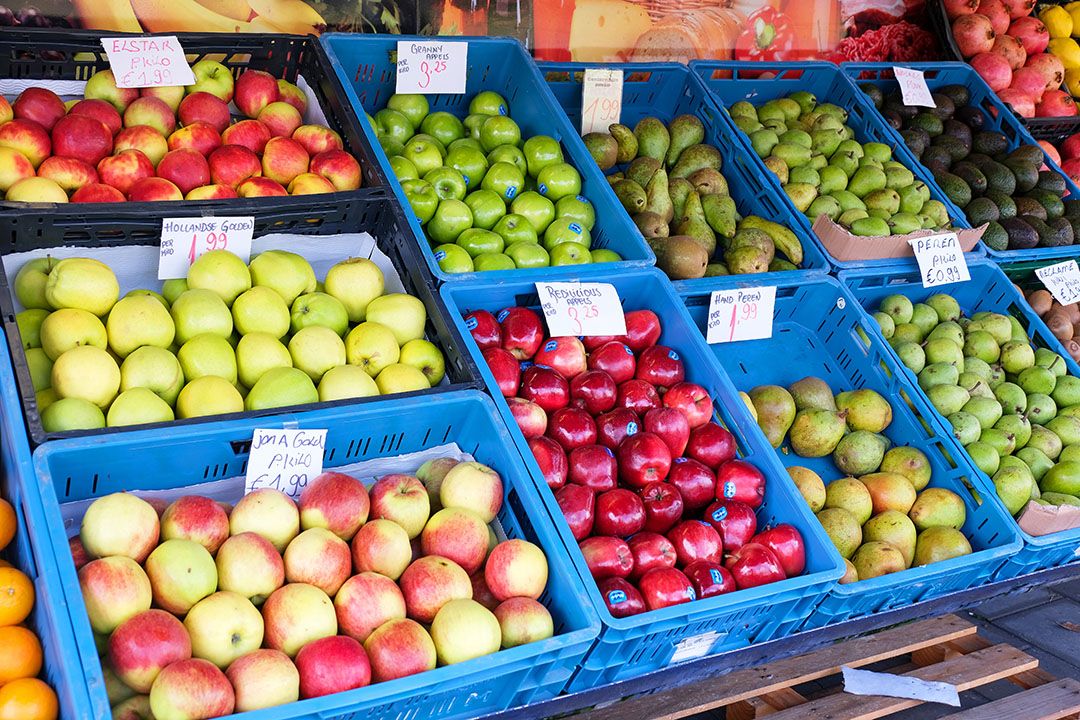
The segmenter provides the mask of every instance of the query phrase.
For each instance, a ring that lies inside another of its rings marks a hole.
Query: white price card
[[[186,278],[190,265],[201,255],[211,250],[228,250],[248,263],[250,257],[252,240],[255,222],[253,217],[204,217],[200,218],[167,218],[163,220],[160,246],[158,280]]]
[[[593,132],[607,133],[610,125],[620,122],[623,84],[623,71],[616,69],[586,68],[584,72],[582,91],[582,112],[581,135]]]
[[[675,651],[668,664],[673,664],[705,656],[721,636],[714,630],[703,634],[683,639],[675,646]]]
[[[281,491],[295,500],[310,481],[321,474],[327,429],[254,429],[245,480],[245,494],[258,489],[269,488]]]
[[[1035,273],[1058,302],[1062,305],[1071,305],[1080,301],[1080,267],[1075,259],[1037,269]]]
[[[910,239],[909,243],[917,260],[923,287],[928,288],[946,284],[970,281],[970,275],[963,252],[960,247],[956,233],[944,233]]]
[[[466,90],[466,78],[468,43],[437,40],[426,41],[397,41],[396,92],[414,94],[432,93],[441,94],[463,94]]]
[[[536,282],[536,286],[542,308],[548,324],[549,333],[552,337],[575,336],[617,336],[626,334],[625,317],[619,296],[613,285],[605,283],[552,282]]]
[[[711,344],[770,338],[772,334],[776,289],[775,285],[762,287],[717,291],[712,292],[708,318],[707,333],[707,342]]]
[[[195,85],[196,79],[187,61],[183,48],[175,35],[167,36],[103,37],[101,41],[114,74],[117,88],[144,88]]]
[[[904,104],[909,106],[936,107],[935,103],[922,71],[898,66],[894,66],[892,69],[898,82]]]

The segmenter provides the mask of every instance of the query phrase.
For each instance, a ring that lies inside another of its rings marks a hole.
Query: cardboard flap
[[[855,236],[825,215],[819,215],[811,227],[830,255],[839,261],[846,262],[898,258],[913,258],[913,254],[909,241],[914,238],[940,234],[948,231],[934,230],[922,230],[904,235],[893,235],[881,237]],[[972,251],[985,231],[988,225],[984,224],[978,228],[968,229],[955,229],[960,246],[965,253]]]
[[[1080,506],[1063,505],[1059,506],[1042,505],[1033,501],[1029,501],[1018,518],[1019,527],[1031,536],[1042,536],[1066,530],[1080,528]]]

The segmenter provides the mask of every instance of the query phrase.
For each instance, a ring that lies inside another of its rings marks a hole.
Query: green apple
[[[524,269],[529,268],[546,267],[550,265],[550,257],[548,252],[536,242],[521,241],[509,245],[503,252],[513,260],[516,267]]]
[[[58,261],[48,274],[44,290],[45,298],[51,308],[81,308],[101,317],[109,311],[119,298],[119,285],[115,275],[109,267],[100,261],[88,258],[70,258]]]
[[[443,158],[439,148],[433,143],[423,138],[414,137],[405,145],[399,154],[411,162],[416,169],[417,174],[421,177],[434,168],[442,166]]]
[[[317,281],[314,270],[306,258],[296,253],[280,250],[270,250],[261,253],[251,260],[249,267],[253,286],[262,286],[271,288],[279,294],[287,305],[291,305],[299,295],[314,291]]]
[[[333,330],[319,326],[311,326],[301,330],[292,336],[288,344],[293,366],[303,371],[317,384],[325,372],[333,367],[346,364],[346,349],[341,337]]]
[[[493,115],[484,121],[480,129],[480,142],[485,151],[489,152],[501,145],[519,146],[521,142],[521,132],[516,122],[507,116]]]
[[[423,339],[414,339],[402,346],[399,360],[401,364],[409,365],[421,371],[431,387],[440,383],[445,373],[445,360],[443,354],[435,344]]]
[[[177,343],[182,344],[199,334],[210,333],[226,338],[233,333],[233,320],[231,312],[219,295],[208,289],[191,289],[180,294],[171,305],[171,314],[174,321],[176,333],[175,339]]]
[[[527,161],[527,171],[530,176],[535,178],[541,170],[550,165],[564,162],[563,151],[558,141],[547,135],[537,135],[527,139],[523,144],[522,151]]]
[[[426,309],[422,301],[415,297],[402,293],[391,293],[373,300],[368,308],[367,320],[382,324],[391,330],[400,346],[411,340],[423,337],[427,318]]]
[[[468,114],[463,123],[467,133],[466,139],[475,140],[479,147],[480,137],[480,130],[484,122],[490,116],[485,114]]]
[[[256,332],[242,336],[235,351],[238,379],[246,387],[251,388],[266,371],[276,367],[293,367],[291,354],[279,339],[270,334]]]
[[[114,400],[108,411],[107,418],[108,427],[126,426],[173,421],[175,416],[172,408],[159,397],[147,388],[136,387],[123,392]]]
[[[162,289],[162,294],[171,307],[178,297],[189,289],[186,278],[179,278],[177,279],[170,279],[163,282]]]
[[[455,244],[466,250],[472,259],[476,269],[480,269],[476,264],[476,260],[480,255],[494,253],[501,253],[505,245],[502,237],[493,232],[477,228],[471,228],[461,233]]]
[[[476,271],[514,270],[516,266],[513,260],[506,254],[500,252],[498,253],[483,253],[477,256],[474,260]]]
[[[489,167],[495,163],[500,162],[507,162],[513,165],[519,169],[524,177],[527,173],[527,162],[525,157],[520,148],[513,145],[502,145],[487,153],[487,159]]]
[[[543,245],[550,253],[556,245],[567,243],[581,244],[587,250],[591,244],[591,233],[579,224],[567,218],[556,218],[544,232]]]
[[[448,155],[447,158],[449,158],[449,154],[458,149],[471,149],[475,150],[483,155],[483,151],[478,139],[471,137],[464,137],[456,140],[447,146]],[[485,156],[485,168],[487,163]],[[466,127],[468,127],[467,122],[466,118]]]
[[[62,398],[48,405],[41,413],[41,419],[43,428],[46,432],[53,433],[77,430],[87,430],[105,428],[105,417],[102,411],[97,405],[79,398]]]
[[[400,346],[394,333],[386,326],[378,322],[367,321],[358,325],[351,330],[345,340],[347,363],[362,369],[373,379],[385,366],[398,362],[400,355]]]
[[[172,344],[175,337],[175,325],[169,310],[160,302],[149,295],[123,297],[114,306],[107,317],[106,326],[110,347],[121,360],[140,346],[152,346],[167,348]]]
[[[521,171],[513,164],[502,162],[496,162],[490,166],[481,184],[482,188],[493,191],[508,202],[514,198],[523,188],[525,178]]]
[[[423,120],[430,110],[429,102],[423,94],[414,94],[396,93],[387,100],[387,107],[401,113],[407,117],[412,127],[419,127]]]
[[[587,229],[591,231],[595,224],[595,208],[587,198],[581,195],[561,197],[555,204],[555,217],[564,217],[572,219]]]
[[[35,392],[35,401],[37,405],[39,413],[43,413],[49,406],[59,400],[54,389],[50,388]]]
[[[431,185],[441,200],[450,199],[462,200],[465,196],[467,188],[465,179],[461,172],[453,168],[443,166],[430,171],[422,178]]]
[[[423,390],[429,389],[431,386],[422,371],[412,366],[399,363],[395,363],[384,368],[375,379],[380,394],[385,395]]]
[[[444,165],[460,172],[468,188],[479,188],[488,167],[488,162],[484,154],[479,149],[468,147],[456,147],[449,150]],[[465,142],[465,140],[459,140],[454,142]]]
[[[379,266],[367,258],[351,258],[336,264],[328,271],[324,282],[325,292],[339,300],[346,308],[350,322],[355,323],[363,321],[368,304],[383,293],[385,288],[385,278]]]
[[[509,111],[508,106],[505,100],[500,94],[493,91],[486,90],[478,93],[471,100],[469,106],[469,114],[496,115],[508,115]]]
[[[389,158],[391,168],[398,181],[413,180],[419,177],[416,167],[410,160],[400,155],[396,155]]]
[[[537,176],[538,189],[540,193],[554,202],[565,197],[578,195],[581,190],[581,179],[577,169],[567,163],[555,163],[544,168]]]
[[[412,137],[414,140],[432,145],[439,151],[441,160],[444,162],[448,152],[445,144],[437,138],[429,134],[423,133],[418,133]]]
[[[474,227],[486,230],[490,229],[506,214],[507,208],[501,197],[493,191],[484,189],[479,189],[470,193],[465,197],[464,201],[469,207],[472,213]]]
[[[176,417],[180,419],[244,412],[244,399],[234,385],[223,378],[214,375],[210,375],[194,379],[187,383],[179,394],[176,404]]]
[[[71,308],[67,308],[51,312],[42,323],[40,330],[41,345],[46,355],[54,361],[65,352],[77,346],[92,346],[104,349],[108,347],[108,338],[106,328],[96,316],[86,310]]]
[[[213,334],[203,334],[194,337],[183,344],[178,352],[177,357],[187,381],[210,375],[221,377],[231,383],[235,383],[238,379],[236,358],[234,349],[227,339]]]
[[[593,263],[621,262],[623,259],[617,252],[604,248],[590,249],[591,258]]]
[[[361,368],[353,365],[343,365],[331,369],[325,373],[318,386],[319,401],[324,402],[354,398],[370,397],[379,395],[379,390],[373,378]]]
[[[465,136],[465,129],[460,119],[448,112],[442,111],[437,111],[427,115],[422,122],[420,128],[421,132],[431,135],[437,139],[445,146],[457,139]]]
[[[447,273],[456,274],[474,271],[474,265],[471,257],[467,251],[458,245],[450,243],[446,243],[436,246],[433,251],[435,259],[442,271]]]
[[[550,250],[551,266],[557,266],[583,264],[588,264],[592,262],[591,254],[588,248],[577,243],[571,242],[567,242],[555,246]]]
[[[538,234],[531,221],[521,214],[510,213],[501,218],[495,225],[492,230],[503,237],[507,246],[521,242],[538,243]]]
[[[426,230],[429,238],[435,243],[445,243],[454,242],[460,233],[471,227],[473,221],[471,210],[463,201],[452,199],[445,199],[440,202],[433,218],[427,223]]]
[[[329,328],[342,337],[347,332],[349,323],[348,311],[340,300],[324,292],[310,292],[300,296],[293,302],[291,310],[291,331],[294,333],[308,326],[320,326]]]
[[[378,134],[404,144],[411,138],[414,132],[414,127],[407,116],[396,110],[389,108],[385,108],[375,113],[374,120]]]
[[[16,314],[16,321],[23,349],[41,347],[41,326],[45,319],[50,314],[48,310],[37,308],[22,311]]]
[[[157,300],[168,310],[170,306],[170,302],[161,294],[148,289],[133,289],[124,295],[124,297],[146,296],[151,297]]]
[[[33,308],[51,310],[52,308],[45,295],[45,288],[51,271],[59,261],[51,256],[37,258],[29,261],[22,266],[18,272],[14,281],[14,292],[20,304],[25,308]]]
[[[168,350],[152,346],[144,346],[134,351],[125,358],[120,368],[121,376],[120,391],[125,392],[133,388],[140,387],[149,389],[169,405],[174,405],[185,380],[182,368],[176,356]]]
[[[245,407],[248,411],[315,403],[319,401],[318,392],[310,376],[297,368],[287,368],[279,367],[267,371],[251,389],[245,401]]]
[[[228,103],[234,98],[235,82],[232,74],[226,66],[217,61],[205,59],[197,62],[190,67],[196,79],[196,84],[184,87],[187,94],[192,94],[196,92],[207,92]]]
[[[538,236],[543,233],[556,217],[555,204],[550,200],[534,191],[526,191],[515,198],[511,205],[511,212],[527,218]]]
[[[197,258],[189,267],[187,279],[189,287],[193,289],[206,289],[215,292],[229,307],[239,295],[252,287],[252,279],[249,269],[242,259],[227,250],[210,250]]]
[[[277,338],[285,336],[290,331],[290,312],[289,307],[278,292],[269,287],[255,286],[238,296],[234,302],[232,308],[235,330],[242,335],[255,332],[267,333]]]
[[[120,384],[120,371],[113,357],[103,349],[92,346],[80,346],[68,350],[55,360],[52,369],[51,383],[60,398],[77,397],[93,403],[104,410],[117,395]]]
[[[402,188],[411,208],[421,225],[427,224],[433,217],[439,204],[440,199],[434,188],[427,182],[418,179],[402,181]]]
[[[53,363],[41,348],[33,348],[26,350],[25,355],[33,387],[35,392],[51,387],[51,375]]]
[[[399,156],[404,152],[405,146],[400,142],[387,136],[380,135],[377,139],[380,145],[388,157]]]

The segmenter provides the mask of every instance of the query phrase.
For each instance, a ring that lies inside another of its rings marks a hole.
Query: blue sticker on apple
[[[475,316],[471,316],[466,319],[466,326],[469,331],[474,330],[478,325],[478,321]],[[438,252],[435,256],[438,257]]]
[[[438,251],[433,254],[437,262],[441,262],[446,256],[445,251]],[[472,321],[475,323],[475,320]],[[472,326],[475,327],[475,324]],[[468,328],[471,329],[473,328]]]
[[[617,605],[627,601],[626,593],[621,590],[613,590],[608,593],[607,601],[611,605]]]
[[[549,340],[544,346],[544,352],[550,352],[556,349],[558,345],[557,341],[553,340]]]
[[[687,587],[687,597],[692,601],[696,600],[696,594],[693,587]]]
[[[672,350],[668,352],[668,357],[674,361],[678,361],[679,359],[679,355],[673,350]]]
[[[714,568],[710,568],[709,573],[714,583],[719,584],[723,584],[723,579],[718,569]]]
[[[538,187],[538,189],[541,195],[546,195],[547,191],[547,187],[545,183],[540,183]]]
[[[568,226],[569,230],[570,230],[576,234],[581,234],[583,229],[581,225],[577,223],[570,223]]]
[[[468,187],[470,180],[468,175],[462,175],[462,176],[467,187]]]
[[[586,204],[590,204],[590,201],[585,197],[581,195],[577,195],[576,198],[578,201]]]
[[[727,507],[721,507],[714,511],[711,516],[713,521],[717,522],[721,522],[727,518],[728,512]]]
[[[609,448],[605,446],[604,445],[604,449],[608,455],[613,457],[614,455],[613,451]]]
[[[501,323],[507,317],[509,313],[509,309],[503,309],[498,313],[497,317],[497,321]]]
[[[635,421],[630,421],[626,427],[627,435],[635,435],[638,431],[638,425]]]
[[[723,493],[726,498],[733,498],[736,494],[736,487],[735,483],[731,481],[724,482]]]
[[[525,361],[521,361],[519,365],[520,369],[524,371],[535,364],[531,361]]]
[[[633,352],[627,345],[623,344],[624,351],[629,355],[633,355]]]
[[[508,113],[507,109],[504,104],[500,104],[498,108],[499,114],[505,117]]]
[[[517,188],[514,186],[510,186],[506,188],[505,195],[508,198],[513,198],[517,192]]]
[[[686,462],[687,458],[683,457],[673,458],[673,463],[677,464],[681,464]]]

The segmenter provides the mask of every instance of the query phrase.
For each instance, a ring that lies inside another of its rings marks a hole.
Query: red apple
[[[674,545],[663,535],[652,532],[639,532],[627,540],[634,559],[634,571],[629,575],[630,580],[635,581],[651,570],[666,567],[673,568],[676,564],[677,557]]]
[[[303,531],[290,542],[283,555],[286,581],[290,583],[306,583],[318,588],[332,598],[352,572],[352,560],[349,544],[325,528],[315,527]]]
[[[193,658],[174,662],[162,670],[155,681],[151,693],[150,706],[154,716],[160,718],[212,718],[232,714],[235,708],[235,694],[230,682],[222,671],[207,660]]]
[[[394,580],[383,575],[373,572],[362,572],[346,580],[333,600],[340,632],[361,642],[366,641],[373,631],[389,621],[407,617],[404,597]]]
[[[123,683],[138,693],[148,693],[154,681],[163,668],[174,662],[190,658],[192,653],[191,641],[184,626],[176,617],[162,610],[152,609],[137,614],[120,625],[108,638],[108,656],[113,670]]]
[[[546,412],[551,413],[567,406],[570,399],[570,392],[568,382],[558,373],[554,369],[534,365],[530,365],[521,374],[521,379],[519,396],[537,403]]]
[[[528,440],[529,447],[540,469],[545,481],[550,489],[557,490],[566,484],[569,469],[567,455],[560,445],[548,437],[536,437]]]
[[[774,552],[769,548],[757,543],[748,543],[729,555],[725,561],[725,565],[733,576],[738,589],[745,589],[783,580],[786,578],[782,565]]]
[[[292,105],[302,114],[306,113],[308,106],[308,99],[306,94],[298,86],[283,79],[278,79],[279,95],[279,100],[286,102]]]
[[[625,578],[632,572],[634,563],[633,555],[627,543],[622,539],[610,536],[592,536],[579,542],[579,547],[584,557],[586,563],[594,579],[599,580],[611,577]]]
[[[301,125],[303,120],[298,110],[290,104],[278,101],[269,104],[258,113],[257,119],[268,127],[273,137],[283,137],[290,138]]]
[[[611,449],[616,449],[626,437],[637,433],[640,429],[639,418],[637,414],[627,408],[617,408],[600,416],[596,419],[599,443]]]
[[[673,527],[682,517],[684,508],[683,500],[678,489],[669,483],[660,481],[647,483],[640,491],[644,503],[646,519],[645,530],[654,533],[663,534]]]
[[[179,149],[168,152],[157,166],[157,173],[159,177],[170,181],[178,187],[182,193],[186,193],[195,188],[212,183],[209,166],[205,157],[197,151],[190,149]]]
[[[52,151],[54,156],[74,158],[94,166],[113,151],[113,134],[107,126],[97,119],[84,115],[67,115],[56,122],[51,131]]]
[[[69,551],[76,571],[78,571],[92,559],[87,552],[79,537],[76,535],[68,539]]]
[[[588,359],[588,366],[590,370],[601,370],[609,374],[617,385],[633,378],[635,374],[637,362],[632,350],[626,345],[617,341],[611,341],[591,352]]]
[[[599,581],[598,588],[610,614],[616,618],[626,617],[644,612],[646,608],[640,593],[635,587],[621,577],[612,577]]]
[[[655,386],[670,388],[685,379],[685,369],[682,361],[675,351],[665,346],[656,345],[643,350],[639,357],[635,377],[650,383]]]
[[[213,184],[195,188],[187,193],[185,197],[186,200],[209,200],[232,199],[240,197],[235,190],[225,185],[213,185]]]
[[[536,544],[520,539],[511,539],[497,544],[492,550],[485,563],[484,569],[485,579],[494,596],[501,601],[514,597],[526,597],[538,600],[546,587],[549,569],[546,556]]]
[[[752,508],[741,501],[720,499],[713,503],[706,509],[704,517],[717,531],[721,537],[725,551],[729,553],[737,550],[750,541],[757,529],[757,518]]]
[[[84,115],[99,120],[109,129],[112,137],[121,131],[123,124],[120,115],[112,105],[104,100],[94,99],[85,99],[78,102],[68,111],[68,115]]]
[[[555,498],[575,540],[581,541],[591,534],[595,520],[595,493],[588,488],[578,485],[568,484],[558,489],[555,493]]]
[[[495,596],[487,584],[484,571],[480,570],[471,576],[472,587],[473,587],[472,599],[479,603],[486,608],[493,611],[500,605],[500,601]]]
[[[765,479],[760,470],[747,461],[737,460],[730,460],[717,468],[716,485],[716,499],[738,500],[745,503],[754,509],[759,508],[763,501],[765,490]]]
[[[146,573],[133,559],[123,556],[110,556],[90,561],[79,570],[78,577],[81,592],[91,627],[97,634],[108,635],[126,620],[150,608],[152,600],[152,588]]]
[[[701,426],[692,429],[686,451],[687,456],[699,461],[714,469],[735,458],[737,449],[736,442],[730,432],[714,422],[709,422]]]
[[[645,574],[638,583],[643,600],[648,610],[655,610],[696,600],[696,594],[691,582],[680,570],[673,568],[657,568]]]
[[[589,370],[574,377],[570,384],[570,393],[573,404],[583,408],[592,415],[597,416],[614,408],[617,397],[617,386],[613,379],[605,372],[597,370]]]
[[[476,310],[465,315],[465,324],[475,342],[482,351],[492,347],[501,347],[502,333],[501,327],[493,314],[485,310]]]
[[[137,98],[127,106],[123,114],[124,126],[128,128],[141,125],[148,125],[163,136],[167,137],[176,129],[176,118],[171,107],[163,101],[155,97],[146,96]]]
[[[575,448],[595,444],[597,440],[597,430],[595,421],[585,410],[574,407],[563,407],[551,413],[546,434],[562,446],[565,451],[571,451]]]
[[[543,436],[547,426],[548,419],[546,414],[540,406],[533,402],[523,398],[507,397],[507,403],[514,418],[523,435],[529,440]]]
[[[713,473],[707,466],[693,459],[678,457],[673,460],[667,481],[679,490],[688,511],[695,512],[706,506],[714,500],[716,487],[716,479]]]
[[[302,492],[298,504],[301,526],[304,530],[317,527],[327,529],[343,540],[349,541],[366,521],[370,512],[370,500],[367,490],[358,479],[343,473],[325,471],[309,482]]]
[[[226,676],[235,690],[236,702],[235,712],[243,712],[256,710],[297,701],[299,697],[299,675],[293,661],[282,652],[271,649],[260,649],[249,653],[233,661],[226,671]]]
[[[16,119],[0,125],[0,146],[10,148],[23,154],[36,169],[51,154],[51,140],[48,131],[37,123],[26,119]]]
[[[608,535],[620,537],[628,537],[642,530],[645,524],[645,510],[641,498],[631,490],[623,488],[617,488],[598,494],[596,499],[594,533],[601,535]]]
[[[39,87],[29,87],[22,91],[12,104],[13,115],[17,119],[30,120],[42,126],[47,130],[51,130],[61,118],[66,116],[67,110],[63,101],[57,94],[45,88]]]
[[[695,561],[704,560],[718,564],[722,559],[724,550],[720,536],[714,528],[707,522],[696,520],[687,520],[677,525],[668,532],[667,537],[674,545],[679,566],[684,567]]]
[[[688,443],[690,431],[690,425],[685,415],[678,410],[670,407],[650,409],[644,416],[644,430],[658,435],[669,448],[673,458],[678,458],[682,456]]]
[[[166,103],[175,112],[186,95],[186,89],[182,86],[162,86],[156,87],[142,88],[138,90],[138,96],[145,96],[156,97]]]
[[[374,682],[383,682],[431,670],[436,667],[437,656],[434,644],[428,632],[418,623],[408,619],[398,619],[387,622],[372,633],[364,643],[364,648],[368,655]]]
[[[246,147],[256,154],[261,154],[271,137],[270,130],[256,119],[243,120],[228,127],[222,133],[222,140],[225,145],[234,144]]]
[[[502,602],[492,611],[499,623],[501,630],[502,648],[510,648],[550,638],[554,633],[554,622],[550,612],[543,604],[530,598],[514,597]]]
[[[35,168],[28,158],[21,152],[10,147],[0,147],[0,191],[6,192],[11,186],[22,180],[35,177]],[[76,162],[69,159],[65,161]]]
[[[625,321],[628,334],[621,339],[636,353],[640,353],[647,348],[656,345],[660,338],[662,329],[658,316],[652,310],[636,310],[625,313]]]
[[[161,517],[160,524],[161,540],[180,539],[192,540],[204,546],[213,556],[230,535],[228,515],[218,503],[206,497],[192,495],[182,497],[170,504]]]
[[[667,478],[671,465],[671,456],[668,447],[657,435],[650,433],[638,433],[628,437],[618,446],[617,453],[620,480],[633,488],[641,488],[651,482],[663,480]]]
[[[730,572],[720,564],[702,560],[698,560],[685,567],[683,571],[690,580],[698,598],[706,598],[730,592],[734,592],[737,588],[733,577]]]
[[[280,94],[277,79],[269,73],[261,70],[247,69],[236,79],[234,101],[238,109],[249,118],[255,118],[266,106],[279,100]]]
[[[195,150],[205,157],[209,156],[214,151],[222,146],[221,137],[219,131],[209,124],[201,121],[179,128],[170,135],[167,142],[170,150],[185,148]]]
[[[662,407],[658,393],[653,385],[643,380],[631,379],[619,384],[616,405],[633,411],[639,416],[643,416],[650,410]]]
[[[803,539],[799,531],[791,525],[784,523],[767,529],[753,538],[751,542],[762,545],[772,550],[779,560],[786,576],[791,577],[800,575],[805,568],[805,547]]]
[[[483,565],[488,553],[488,526],[480,516],[470,510],[459,508],[443,508],[433,515],[425,527],[421,535],[421,548],[424,555],[444,557],[455,562],[470,575],[478,571]]]
[[[309,154],[313,157],[323,152],[331,150],[343,150],[343,145],[340,135],[336,132],[326,127],[319,125],[301,125],[292,133],[292,138],[305,147]]]
[[[707,391],[701,386],[693,383],[682,382],[673,385],[663,397],[663,403],[668,408],[674,408],[678,410],[687,418],[690,428],[700,427],[711,420],[713,415],[713,402]]]
[[[379,479],[371,488],[369,496],[371,506],[370,515],[372,519],[386,519],[394,521],[403,527],[412,539],[419,536],[430,515],[430,501],[426,488],[416,477],[400,474],[392,474]]]
[[[262,177],[254,177],[246,180],[239,184],[236,189],[237,193],[240,197],[266,197],[287,196],[288,192],[284,187],[275,181]]]
[[[371,668],[366,651],[357,640],[346,636],[335,636],[317,639],[303,647],[297,655],[295,661],[300,678],[300,697],[313,698],[367,686],[371,681]]]
[[[150,159],[141,151],[134,149],[126,149],[103,159],[98,163],[97,172],[102,182],[117,189],[122,193],[129,193],[134,185],[144,179],[154,177],[155,169]]]
[[[405,600],[407,616],[417,621],[430,624],[439,610],[450,600],[471,598],[472,587],[470,578],[461,566],[449,559],[438,556],[426,556],[415,560],[405,571],[398,582]]]
[[[282,557],[271,542],[261,535],[254,532],[244,532],[230,536],[219,548],[216,558],[218,574],[218,590],[230,591],[251,599],[254,604],[260,604],[284,583],[285,572]]]
[[[114,143],[114,153],[118,154],[125,150],[137,150],[143,153],[155,167],[169,150],[166,138],[150,126],[140,125],[123,129],[116,137]]]
[[[327,594],[314,586],[304,583],[287,583],[269,596],[263,604],[262,610],[265,626],[264,646],[284,652],[293,659],[303,646],[317,639],[336,635],[338,630],[335,607]]]
[[[384,519],[373,519],[362,526],[353,537],[351,545],[353,564],[356,572],[376,572],[396,581],[408,565],[412,562],[413,554],[409,536],[405,529],[393,521]]]
[[[177,114],[182,125],[187,126],[197,123],[205,123],[214,129],[219,134],[229,127],[231,119],[228,105],[221,99],[207,92],[200,91],[189,94],[181,101],[177,110]]]
[[[533,359],[536,364],[549,366],[565,378],[571,380],[586,370],[586,357],[584,347],[579,339],[575,337],[560,337],[548,339],[540,348]]]
[[[336,191],[349,191],[358,189],[362,184],[362,171],[359,163],[354,156],[344,150],[332,149],[318,153],[311,158],[310,171],[328,180]]]
[[[292,139],[285,137],[272,137],[266,144],[262,156],[262,173],[265,177],[278,183],[283,186],[287,186],[298,176],[309,171],[310,157],[301,145]]]
[[[97,172],[93,167],[82,160],[71,157],[50,156],[38,167],[37,176],[52,180],[68,193],[73,192],[85,186],[98,183],[100,179]]]
[[[521,371],[519,361],[509,352],[501,348],[488,348],[483,351],[483,357],[495,379],[497,386],[504,397],[510,398],[516,396],[521,382]]]
[[[529,309],[515,306],[501,310],[496,316],[500,324],[502,333],[502,347],[510,352],[519,360],[529,360],[536,354],[540,347],[544,336],[543,327],[539,314]]]
[[[600,445],[585,445],[573,449],[569,455],[569,482],[587,487],[596,492],[603,492],[611,490],[617,487],[617,480],[618,466],[614,453],[610,448]]]
[[[240,145],[224,145],[210,152],[208,160],[211,178],[214,183],[224,185],[235,188],[247,179],[259,176],[262,172],[261,163],[257,155],[249,149]]]
[[[84,186],[75,192],[71,197],[71,202],[76,203],[99,202],[122,202],[126,201],[124,194],[115,188],[99,183],[95,183]]]

